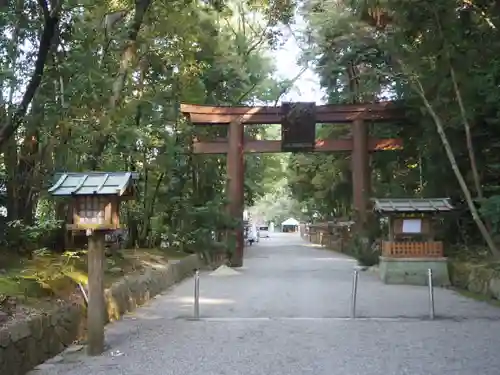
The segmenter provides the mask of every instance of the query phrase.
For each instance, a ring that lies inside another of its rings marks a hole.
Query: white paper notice
[[[421,219],[404,219],[403,221],[402,232],[405,233],[421,233],[422,227],[422,223]]]

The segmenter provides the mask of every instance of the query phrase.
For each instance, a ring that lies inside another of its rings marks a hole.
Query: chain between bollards
[[[195,270],[194,281],[194,318],[195,320],[199,320],[199,304],[200,284],[200,277],[199,270]]]
[[[356,309],[357,289],[359,273],[359,270],[355,269],[353,273],[352,293],[351,298],[351,317],[353,320],[356,316]]]
[[[434,296],[433,284],[433,280],[432,269],[428,269],[428,279],[429,299],[429,317],[432,321],[435,317]]]

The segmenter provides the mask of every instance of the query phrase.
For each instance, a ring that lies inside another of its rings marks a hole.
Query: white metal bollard
[[[353,320],[356,316],[356,309],[357,289],[359,273],[359,270],[355,269],[353,275],[352,291],[351,300],[351,317]]]
[[[195,320],[199,320],[199,303],[200,283],[200,279],[199,270],[195,270],[194,283],[194,318]]]
[[[428,280],[429,300],[429,317],[432,321],[435,317],[434,296],[433,285],[432,269],[428,269]]]

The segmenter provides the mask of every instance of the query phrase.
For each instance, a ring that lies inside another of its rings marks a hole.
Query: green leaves
[[[122,220],[129,229],[129,245],[156,246],[165,238],[179,246],[201,246],[212,239],[212,231],[234,226],[234,221],[224,215],[226,174],[224,156],[195,156],[190,154],[190,145],[195,134],[210,138],[225,136],[225,130],[215,127],[194,130],[179,112],[179,102],[226,104],[234,105],[257,101],[274,101],[281,90],[280,83],[273,79],[273,64],[266,55],[278,21],[290,20],[294,4],[285,2],[222,3],[205,5],[181,0],[151,3],[136,39],[129,37],[136,3],[126,0],[96,4],[71,2],[62,11],[60,33],[54,41],[40,87],[16,136],[19,141],[10,145],[3,158],[9,220],[25,226],[8,227],[15,235],[8,238],[24,237],[31,249],[38,240],[30,223],[35,211],[43,212],[44,222],[52,215],[65,222],[67,214],[62,203],[49,207],[42,199],[44,182],[57,170],[77,171],[92,168],[113,171],[137,171],[141,177],[138,200],[122,204]],[[11,1],[8,9],[0,14],[0,83],[1,87],[0,117],[10,115],[33,68],[33,55],[36,50],[42,22],[35,3],[16,2],[26,7],[26,12],[16,12]],[[273,183],[266,169],[278,176],[280,163],[274,156],[248,157],[246,199],[248,203],[265,194]],[[264,129],[256,128],[247,133],[255,137],[262,135]]]

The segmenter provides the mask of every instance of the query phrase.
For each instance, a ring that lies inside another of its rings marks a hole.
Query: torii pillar
[[[240,267],[243,265],[244,245],[243,217],[244,205],[244,124],[238,119],[229,123],[228,136],[227,169],[228,183],[228,195],[229,199],[228,214],[233,218],[239,221],[238,227],[234,230],[229,232],[229,238],[232,238],[235,248],[231,256],[230,263],[232,267]]]
[[[368,129],[367,125],[360,119],[356,119],[352,124],[352,136],[353,140],[352,159],[353,200],[354,208],[356,212],[356,223],[359,228],[363,228],[367,222],[367,216],[369,196],[371,191],[370,180],[369,160]]]

